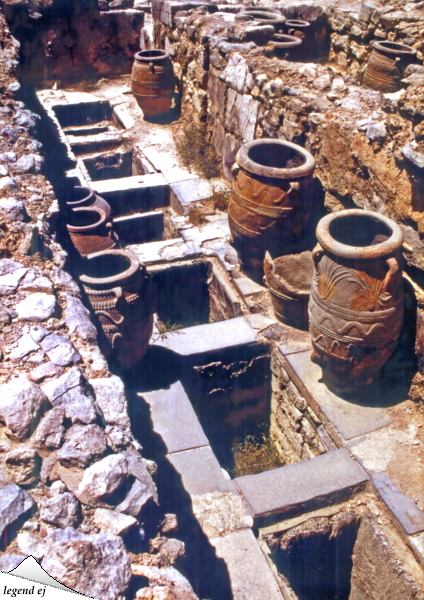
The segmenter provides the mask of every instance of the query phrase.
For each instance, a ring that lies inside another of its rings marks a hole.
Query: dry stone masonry
[[[424,191],[424,59],[422,2],[374,0],[368,2],[269,0],[76,0],[1,0],[0,31],[0,570],[10,571],[31,555],[58,581],[90,597],[114,600],[309,600],[314,597],[349,600],[424,600],[424,451]],[[388,360],[374,366],[372,352]],[[379,326],[388,331],[383,345]]]

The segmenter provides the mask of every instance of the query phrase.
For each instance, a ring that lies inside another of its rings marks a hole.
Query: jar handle
[[[391,284],[400,267],[398,259],[395,257],[389,257],[386,261],[389,270],[386,275],[383,283],[383,287],[384,291],[387,291]]]
[[[153,62],[149,62],[149,68],[152,74],[153,73],[155,72],[154,69],[154,64]]]
[[[315,269],[315,271],[318,275],[318,262],[321,257],[324,253],[322,246],[318,243],[315,247],[312,252],[312,258],[314,263]]]
[[[236,176],[240,169],[238,163],[234,163],[231,168],[231,172],[233,176],[233,177],[237,177]]]

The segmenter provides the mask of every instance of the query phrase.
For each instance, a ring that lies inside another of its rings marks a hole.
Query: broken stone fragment
[[[80,506],[78,500],[69,492],[56,494],[46,502],[40,511],[40,518],[44,521],[62,528],[71,527],[76,527],[80,518]]]
[[[27,486],[35,483],[38,477],[40,462],[39,456],[37,454],[34,450],[27,448],[18,448],[7,453],[4,460],[5,469],[6,473],[10,480],[19,485]]]
[[[330,87],[331,85],[331,79],[330,75],[327,73],[317,78],[313,83],[313,87],[318,90],[322,91]]]
[[[6,176],[1,178],[0,179],[0,190],[4,190],[9,193],[14,193],[18,191],[17,185],[15,179],[11,177]]]
[[[135,480],[129,492],[124,500],[116,507],[116,511],[136,517],[140,514],[144,507],[153,499],[153,495],[150,489],[139,480]]]
[[[35,534],[28,531],[21,531],[17,537],[17,541],[18,547],[20,552],[26,556],[33,556],[37,561],[41,561],[47,549],[46,541],[41,537]]]
[[[99,528],[102,533],[112,533],[116,535],[122,535],[128,531],[132,527],[136,526],[138,523],[137,519],[129,515],[107,509],[99,508],[94,511],[93,523]]]
[[[104,498],[110,495],[118,489],[121,485],[129,476],[128,463],[126,459],[123,455],[110,455],[95,463],[85,471],[81,482],[78,487],[78,492],[96,498]]]
[[[155,600],[161,597],[166,598],[176,598],[184,600],[198,600],[198,599],[187,579],[178,571],[173,567],[169,567],[165,569],[160,569],[155,567],[140,565],[133,565],[133,573],[138,576],[145,577],[149,580],[149,587],[142,588],[136,594],[136,600]]]
[[[24,375],[11,381],[10,383],[0,386],[0,419],[17,439],[21,441],[30,436],[32,431],[36,426],[38,418],[44,405],[47,405],[47,398],[45,394],[38,385],[32,382]]]
[[[131,578],[131,563],[121,538],[110,533],[90,535],[84,534],[71,528],[50,532],[46,539],[48,547],[41,566],[53,577],[65,585],[76,591],[94,598],[100,598],[104,600],[115,600],[125,593]]]
[[[27,320],[35,322],[40,322],[48,319],[54,316],[58,307],[56,299],[54,295],[42,293],[33,293],[19,303],[16,307],[16,311],[21,319]]]
[[[372,141],[382,141],[386,138],[387,134],[386,128],[384,122],[373,122],[367,127],[366,132],[367,137]]]
[[[96,328],[90,319],[90,314],[88,310],[79,299],[67,293],[65,295],[67,303],[65,313],[65,322],[68,328],[70,334],[74,334],[88,341],[95,341],[97,338],[97,332]]]
[[[134,440],[133,436],[129,430],[124,430],[120,428],[115,426],[107,425],[105,431],[107,438],[107,442],[110,447],[114,452],[118,453],[129,448],[132,444]]]
[[[50,449],[54,449],[59,448],[62,442],[65,431],[65,428],[63,422],[65,415],[64,407],[58,406],[51,409],[53,410],[48,411],[41,421],[34,435],[34,442],[45,446]]]
[[[102,411],[106,423],[110,425],[116,425],[126,429],[130,429],[130,420],[129,420],[125,388],[122,379],[116,376],[106,378],[101,378],[88,380],[94,390],[97,403]]]
[[[164,519],[161,524],[161,530],[162,534],[175,533],[178,531],[178,520],[176,515],[175,514],[167,513]]]
[[[13,528],[13,524],[17,525],[19,520],[27,514],[32,509],[36,506],[34,501],[28,493],[15,484],[11,484],[2,487],[0,497],[0,538],[3,536],[4,532],[7,528]]]
[[[23,155],[12,165],[15,173],[21,174],[32,173],[37,172],[35,157],[37,155],[31,154],[27,155]]]
[[[416,151],[412,143],[404,145],[401,151],[404,157],[408,159],[412,164],[421,169],[424,169],[424,154]]]
[[[163,561],[166,565],[171,565],[175,564],[178,559],[185,556],[185,546],[184,542],[174,538],[161,537],[157,537],[151,541],[151,547],[156,550],[161,554]]]

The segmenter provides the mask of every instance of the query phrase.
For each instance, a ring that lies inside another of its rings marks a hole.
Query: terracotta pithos
[[[310,35],[310,23],[306,21],[302,20],[292,19],[288,19],[285,23],[285,28],[288,34],[292,36],[301,40],[301,47],[297,49],[296,54],[300,57],[308,55],[312,50],[311,46]]]
[[[299,38],[292,35],[283,34],[279,33],[275,33],[271,40],[277,53],[280,55],[282,51],[284,52],[289,51],[289,52],[295,48],[297,48],[302,45],[302,39]]]
[[[245,9],[244,13],[253,16],[254,20],[262,24],[266,24],[271,25],[278,29],[284,25],[286,18],[281,14],[276,11],[272,10],[263,10],[262,7],[259,9]]]
[[[111,208],[108,202],[100,196],[97,195],[91,188],[84,186],[75,186],[72,190],[70,195],[66,203],[69,209],[85,207],[83,208],[90,208],[94,207],[102,209],[105,212],[107,221],[109,221],[111,217]]]
[[[169,54],[166,50],[154,49],[138,52],[135,56],[131,77],[131,82],[132,90],[137,102],[145,115],[149,117],[154,117],[167,112],[171,107],[175,84],[173,68]]]
[[[317,229],[318,244],[313,251],[315,268],[312,282],[309,309],[310,330],[313,347],[312,360],[320,365],[327,385],[336,392],[353,392],[362,386],[370,383],[393,352],[400,333],[403,316],[402,250],[403,234],[398,225],[390,219],[379,214],[363,210],[346,210],[326,216],[319,223]]]
[[[69,213],[67,227],[72,243],[80,255],[84,257],[91,253],[114,248],[118,242],[118,237],[112,228],[112,224],[108,221],[106,213],[102,208],[94,206],[89,208],[82,207],[78,208],[73,208]]]
[[[374,42],[372,48],[364,74],[363,84],[371,88],[386,93],[394,92],[400,89],[404,70],[415,58],[416,50],[408,45],[386,41]]]
[[[241,147],[236,157],[236,162],[232,170],[234,176],[228,214],[234,246],[238,253],[242,269],[254,279],[262,283],[264,254],[267,249],[272,256],[293,253],[293,246],[301,240],[311,211],[313,192],[312,177],[315,166],[315,161],[312,155],[301,146],[281,140],[261,139],[249,142]]]
[[[149,296],[149,279],[145,266],[141,265],[136,255],[126,250],[110,250],[92,254],[87,257],[86,271],[80,278],[90,304],[93,309],[103,333],[98,343],[106,357],[122,369],[127,369],[143,357],[147,350],[153,326],[153,315],[150,307]]]
[[[265,275],[264,281],[270,292],[275,316],[281,322],[298,329],[308,330],[308,305],[314,264],[310,250],[301,253],[279,257],[273,260],[267,251],[265,255],[264,266]]]

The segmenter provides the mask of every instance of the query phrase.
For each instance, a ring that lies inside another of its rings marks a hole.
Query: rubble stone
[[[35,534],[28,531],[21,531],[17,537],[17,541],[18,547],[20,552],[26,556],[33,556],[37,561],[41,561],[47,549],[47,545],[43,538]]]
[[[96,498],[103,498],[108,496],[118,489],[121,484],[126,480],[129,474],[128,467],[128,463],[126,459],[123,455],[110,455],[95,463],[84,472],[83,478],[78,488],[79,493],[87,495]]]
[[[36,427],[37,420],[43,406],[47,401],[47,397],[38,385],[32,382],[24,375],[11,381],[10,383],[0,386],[0,419],[19,440],[25,440],[31,433],[32,429]]]
[[[66,366],[72,363],[78,362],[81,358],[80,354],[75,348],[69,339],[55,333],[52,334],[44,338],[40,345],[48,356],[51,362],[59,366]]]
[[[15,484],[11,484],[2,487],[0,497],[0,538],[4,533],[4,531],[15,523],[32,509],[36,506],[34,501],[28,493]]]
[[[90,314],[87,308],[83,305],[81,301],[68,293],[65,294],[66,300],[65,322],[68,328],[70,334],[74,334],[88,341],[95,341],[97,337],[97,331],[90,319]]]
[[[112,534],[87,535],[70,528],[49,533],[46,539],[48,549],[42,562],[42,567],[53,577],[72,589],[88,596],[105,600],[115,600],[125,593],[131,578],[131,563],[121,538]]]
[[[152,491],[144,484],[140,480],[135,480],[125,499],[116,507],[116,511],[136,517],[140,514],[142,510],[153,498]]]
[[[99,528],[101,532],[112,533],[116,535],[121,535],[127,532],[130,528],[135,526],[139,522],[134,517],[112,510],[99,508],[94,511],[93,523]]]
[[[7,453],[4,460],[5,468],[7,474],[10,480],[19,485],[23,485],[27,486],[33,484],[36,480],[38,476],[39,458],[37,454],[34,450],[27,448],[17,448]]]
[[[40,518],[44,521],[56,525],[61,528],[72,527],[76,527],[79,520],[80,514],[79,502],[70,492],[56,494],[46,502],[40,511]]]
[[[65,431],[65,428],[63,422],[65,415],[65,411],[62,406],[55,407],[46,414],[41,421],[34,435],[34,440],[36,443],[40,443],[51,449],[59,448],[62,442]]]
[[[42,293],[33,293],[24,300],[17,304],[16,309],[18,316],[22,319],[37,322],[43,321],[53,317],[57,310],[57,302],[55,297],[56,296]]]
[[[10,272],[0,276],[0,295],[6,295],[12,294],[16,291],[19,284],[22,279],[27,271],[27,268],[21,268],[11,272]]]
[[[113,376],[109,378],[101,378],[88,380],[94,390],[97,403],[101,409],[106,422],[111,425],[116,425],[128,430],[130,427],[130,422],[127,407],[127,403],[123,381],[118,376]]]
[[[26,216],[26,212],[24,203],[11,197],[7,198],[0,199],[0,212],[1,218],[6,220],[13,221],[23,221]]]
[[[140,589],[136,594],[136,600],[157,600],[161,597],[175,598],[177,600],[198,600],[196,595],[187,579],[178,571],[173,567],[169,567],[165,569],[160,569],[156,567],[137,565],[136,570],[136,574],[140,576],[145,577],[149,580],[149,587]]]
[[[13,554],[5,554],[0,557],[0,571],[5,572],[9,572],[16,568],[23,560],[27,557],[23,555]]]

